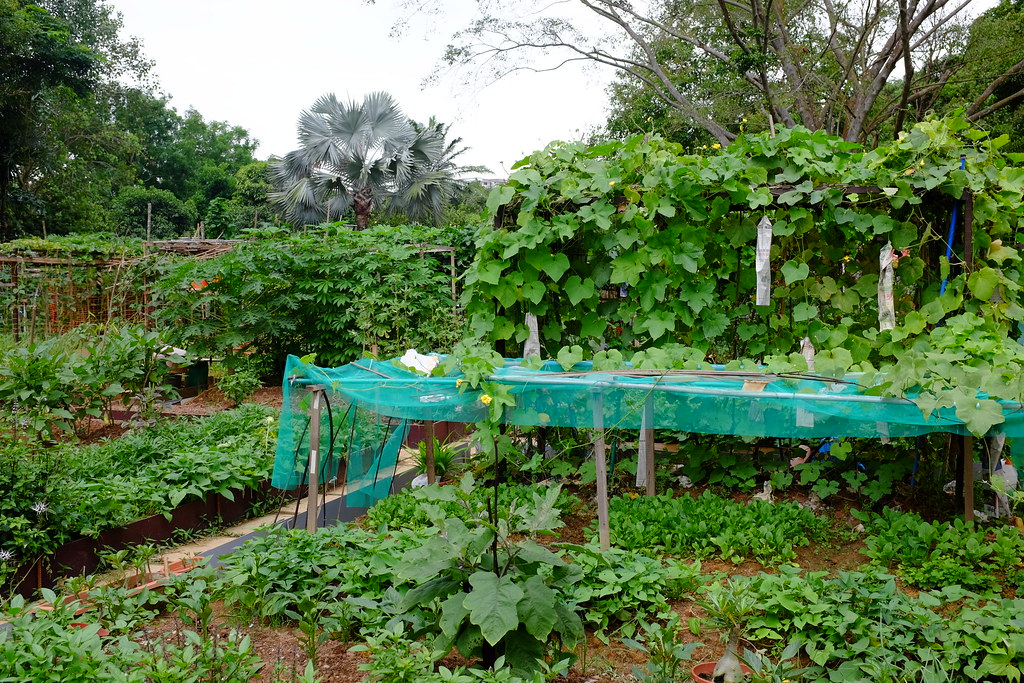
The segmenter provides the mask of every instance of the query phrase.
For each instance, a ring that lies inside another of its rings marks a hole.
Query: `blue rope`
[[[955,227],[958,215],[959,200],[954,199],[952,214],[947,239],[946,258],[949,264],[952,254],[952,247],[955,236]],[[944,294],[947,286],[948,276],[943,278],[940,289],[940,296]],[[965,155],[961,155],[960,160],[960,170],[965,170]]]

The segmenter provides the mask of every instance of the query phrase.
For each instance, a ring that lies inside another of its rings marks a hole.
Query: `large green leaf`
[[[568,278],[563,287],[571,305],[575,306],[585,299],[592,297],[597,292],[592,278],[581,279],[578,275],[573,275]]]
[[[527,254],[525,261],[538,270],[546,273],[556,283],[570,266],[567,256],[562,253],[552,253],[549,251],[544,251],[534,250]]]
[[[468,578],[472,589],[463,601],[463,605],[469,612],[470,622],[479,626],[483,636],[490,644],[495,645],[510,631],[514,630],[519,624],[517,605],[524,595],[523,590],[515,584],[510,576],[499,576],[491,572],[477,571]]]
[[[517,607],[520,621],[524,624],[528,632],[537,638],[543,640],[548,636],[558,621],[555,607],[558,597],[545,583],[542,577],[538,575],[532,575],[522,585],[524,595]]]
[[[790,285],[795,282],[803,280],[807,278],[809,274],[809,266],[805,263],[799,263],[790,259],[781,267],[781,271],[785,279],[786,284]]]

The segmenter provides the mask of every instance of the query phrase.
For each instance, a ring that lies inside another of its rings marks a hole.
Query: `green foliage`
[[[312,599],[320,603],[333,606],[347,618],[346,629],[366,624],[380,629],[389,618],[378,606],[394,583],[391,569],[406,550],[423,542],[426,533],[375,534],[342,525],[324,529],[313,535],[303,530],[287,530],[276,528],[246,544],[222,563],[218,592],[239,619],[276,624],[293,618],[290,614],[310,611],[299,608],[302,601]]]
[[[955,119],[925,121],[887,146],[868,152],[820,132],[782,128],[775,137],[745,135],[714,156],[686,155],[676,146],[651,135],[592,147],[559,143],[520,162],[507,185],[493,191],[488,202],[500,229],[481,235],[477,260],[467,275],[467,319],[473,341],[515,348],[526,339],[525,313],[536,313],[547,356],[577,345],[585,356],[598,347],[616,349],[629,361],[637,349],[678,342],[720,361],[759,358],[785,359],[779,369],[805,370],[790,356],[807,336],[818,350],[817,372],[841,377],[849,371],[864,370],[863,386],[875,394],[913,398],[926,416],[939,409],[954,412],[977,435],[1002,421],[995,401],[1024,399],[1024,386],[1012,379],[1024,371],[1024,349],[1011,339],[1024,311],[1018,301],[1021,261],[1014,248],[1023,213],[1016,197],[1022,178],[1013,156],[1000,153],[1006,139],[992,139]],[[952,202],[967,188],[974,194],[973,274],[957,259],[950,270],[941,261]],[[772,306],[755,306],[753,261],[756,224],[763,216],[772,220]],[[888,243],[903,255],[895,265],[894,300],[898,323],[894,330],[878,331],[877,293],[880,251]],[[881,191],[867,195],[847,193],[847,186],[876,186]],[[949,274],[946,294],[939,296],[939,282]],[[966,170],[959,170],[959,154],[966,156]]]
[[[456,647],[465,656],[486,656],[484,648],[493,648],[491,656],[504,656],[515,672],[537,672],[546,653],[553,647],[558,660],[568,656],[561,648],[572,649],[583,637],[583,626],[566,591],[582,577],[579,569],[534,540],[537,534],[548,534],[561,525],[555,505],[561,487],[549,488],[544,494],[534,493],[528,505],[505,508],[502,502],[489,500],[487,504],[508,512],[499,517],[493,512],[485,520],[479,507],[468,523],[458,518],[435,519],[439,533],[407,552],[394,570],[398,579],[416,584],[401,601],[405,612],[415,611],[417,629],[433,637],[433,648],[446,653]],[[436,499],[457,502],[473,511],[473,479],[467,473],[459,487],[436,487],[432,493]]]
[[[490,493],[490,489],[477,487],[472,490],[465,505],[458,501],[448,500],[437,492],[437,487],[428,486],[415,489],[404,489],[375,503],[367,512],[367,520],[372,527],[421,530],[431,527],[437,518],[455,517],[467,522],[486,513],[486,498]],[[510,508],[529,505],[537,491],[547,491],[546,487],[516,484],[499,484],[498,497],[502,504]],[[558,487],[558,492],[554,506],[564,514],[570,514],[582,507],[582,502],[573,494]]]
[[[38,147],[39,129],[47,119],[47,106],[64,90],[72,98],[84,96],[94,84],[99,58],[71,34],[71,25],[41,7],[12,0],[0,2],[0,241],[15,237],[15,224],[31,216],[33,200],[31,183],[23,181],[31,177],[45,155]]]
[[[8,410],[16,423],[29,434],[53,437],[58,431],[75,432],[86,418],[108,416],[116,399],[127,405],[137,401],[142,414],[148,415],[154,410],[156,398],[170,396],[174,391],[164,383],[168,370],[166,361],[184,358],[165,355],[167,345],[165,334],[133,326],[115,327],[81,326],[64,335],[24,346],[16,346],[0,354],[0,404]]]
[[[194,205],[181,200],[168,190],[131,186],[123,189],[114,200],[112,208],[113,216],[119,233],[137,238],[147,238],[147,216],[150,216],[150,228],[149,235],[154,240],[171,239],[191,234],[194,230],[198,215]],[[151,216],[148,209],[152,206]]]
[[[52,591],[44,591],[44,598],[55,605],[53,610],[38,611],[28,608],[20,597],[15,597],[4,615],[10,626],[0,631],[0,660],[5,664],[1,673],[4,681],[98,681],[124,683],[146,683],[152,681],[216,680],[225,683],[244,683],[257,674],[262,666],[253,650],[251,641],[233,629],[224,635],[213,633],[208,607],[210,598],[203,580],[192,582],[184,594],[173,597],[168,601],[180,619],[186,620],[194,628],[181,630],[159,639],[133,639],[126,636],[100,636],[100,622],[75,628],[77,601],[60,602]],[[126,602],[138,604],[150,598],[146,591],[141,597],[121,596]]]
[[[275,359],[289,352],[301,355],[313,351],[324,366],[338,365],[372,352],[382,357],[401,355],[408,348],[442,351],[450,347],[458,324],[451,295],[451,276],[448,265],[429,254],[422,255],[412,245],[424,242],[443,243],[447,232],[411,227],[373,229],[359,232],[335,225],[299,234],[273,233],[238,245],[229,254],[203,261],[185,261],[171,267],[153,286],[157,323],[173,328],[175,342],[203,356],[230,357],[241,346]]]
[[[872,573],[842,572],[835,578],[828,578],[825,572],[800,573],[798,569],[782,567],[778,575],[762,573],[754,577],[734,579],[755,597],[757,608],[748,619],[748,639],[775,645],[798,636],[804,656],[815,666],[830,670],[829,680],[846,681],[863,680],[882,681],[957,680],[962,672],[968,680],[990,680],[993,675],[1016,681],[1020,674],[1014,657],[1019,647],[1024,624],[1019,617],[1022,600],[983,600],[956,585],[912,598],[899,589],[893,576]]]
[[[263,386],[262,376],[266,373],[266,358],[259,356],[250,355],[243,358],[231,368],[230,373],[219,377],[217,381],[217,388],[230,400],[237,406]]]
[[[89,536],[160,512],[169,515],[171,510],[185,500],[220,493],[231,499],[240,489],[253,488],[269,477],[272,461],[274,419],[267,408],[260,406],[248,406],[213,417],[152,424],[127,433],[119,440],[82,447],[73,444],[43,445],[6,441],[0,449],[0,549],[12,557],[0,561],[0,579],[16,566],[24,566],[77,536]]]
[[[441,479],[452,469],[455,460],[459,454],[453,445],[443,443],[437,438],[433,437],[432,455],[434,463],[434,471],[437,477]],[[426,441],[421,441],[417,446],[417,450],[414,455],[417,471],[421,473],[427,473],[428,453],[428,445]]]
[[[887,507],[878,515],[856,513],[869,531],[863,552],[870,558],[872,564],[897,574],[909,584],[926,590],[949,585],[959,585],[969,589],[992,589],[1001,586],[1020,586],[1024,578],[1019,569],[1020,560],[1024,553],[1024,538],[1012,528],[998,527],[992,531],[969,527],[957,518],[952,524],[925,522],[917,514],[900,512]]]
[[[668,558],[662,560],[613,547],[603,551],[594,545],[577,546],[567,544],[560,546],[571,555],[574,565],[582,571],[582,577],[571,589],[572,598],[582,608],[584,622],[594,630],[596,636],[607,643],[611,633],[619,633],[627,637],[635,636],[645,620],[667,610],[669,600],[677,600],[697,590],[701,584],[699,562],[692,565]]]
[[[128,237],[121,237],[109,232],[91,232],[66,235],[52,235],[46,238],[36,237],[24,237],[0,244],[0,253],[27,256],[71,256],[99,258],[103,257],[122,256],[128,257],[141,255],[143,251],[142,239]]]
[[[642,623],[639,637],[643,640],[623,639],[624,644],[647,655],[648,661],[646,668],[642,669],[638,666],[633,667],[633,674],[636,679],[645,683],[673,683],[684,679],[687,674],[681,664],[691,661],[693,650],[701,645],[697,643],[678,643],[677,638],[680,630],[679,613],[671,612],[663,625],[657,622]]]
[[[739,564],[750,557],[767,566],[794,559],[796,548],[825,540],[830,536],[831,523],[794,503],[771,504],[761,501],[741,503],[706,492],[698,497],[688,496],[674,497],[671,491],[657,496],[619,497],[611,499],[609,508],[611,539],[614,544],[630,550],[658,549],[671,554],[693,555],[699,558],[716,557]]]

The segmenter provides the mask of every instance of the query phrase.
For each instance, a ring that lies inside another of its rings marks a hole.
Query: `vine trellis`
[[[1019,300],[1021,277],[1020,240],[1024,175],[1019,156],[999,151],[1005,143],[954,118],[923,121],[891,144],[868,151],[823,133],[798,128],[782,130],[777,136],[747,135],[712,156],[694,155],[654,135],[596,146],[556,143],[517,164],[508,184],[492,193],[487,203],[495,218],[495,230],[480,237],[478,257],[468,275],[467,313],[472,341],[497,346],[510,356],[527,337],[526,314],[538,316],[541,344],[548,357],[576,344],[598,364],[613,366],[629,360],[684,365],[710,361],[781,371],[807,371],[807,358],[798,351],[805,337],[816,347],[815,371],[838,376],[856,369],[875,393],[913,397],[924,412],[952,406],[974,433],[985,433],[1002,420],[998,399],[1021,402],[1024,390],[1024,349],[1015,340],[1024,312]],[[771,298],[767,306],[755,305],[755,225],[765,216],[772,222]],[[893,296],[896,328],[880,331],[877,305],[880,255],[890,244],[894,258]],[[952,257],[947,261],[945,240],[954,202],[964,202]]]

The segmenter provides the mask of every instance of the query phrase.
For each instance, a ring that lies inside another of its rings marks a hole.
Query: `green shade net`
[[[776,375],[726,371],[718,365],[699,370],[594,372],[588,363],[580,363],[567,373],[557,363],[547,362],[537,371],[518,366],[519,361],[509,360],[490,379],[509,386],[517,404],[505,408],[504,419],[507,424],[591,428],[640,429],[647,412],[645,427],[702,433],[809,439],[829,437],[912,437],[933,432],[969,433],[952,408],[941,409],[926,417],[911,400],[866,395],[852,374],[842,381],[810,375]],[[327,384],[331,403],[355,407],[360,415],[378,415],[366,423],[387,425],[387,419],[477,422],[487,414],[479,392],[458,387],[460,375],[424,377],[398,366],[397,361],[362,360],[339,368],[323,369],[303,364],[293,357],[289,359],[273,485],[299,482],[287,477],[302,473],[308,446],[295,457],[297,426],[309,418],[295,413],[297,404],[288,398],[302,382]],[[1019,404],[1003,404],[1005,422],[996,429],[1010,437],[1024,436],[1024,412]],[[387,428],[363,426],[357,418],[355,428],[365,449],[375,438],[390,443]],[[366,486],[367,467],[359,466],[365,471],[357,481]]]
[[[325,402],[321,405],[318,482],[322,485],[339,483],[343,470],[347,488],[347,506],[367,507],[389,494],[401,447],[408,433],[408,421],[390,417],[384,413],[366,410],[344,393],[336,390],[351,373],[349,366],[333,369],[318,368],[291,356],[287,360],[283,390],[283,402],[272,483],[277,488],[292,489],[310,480],[308,469],[311,433],[310,427],[311,397],[310,386],[319,385],[324,387]]]

